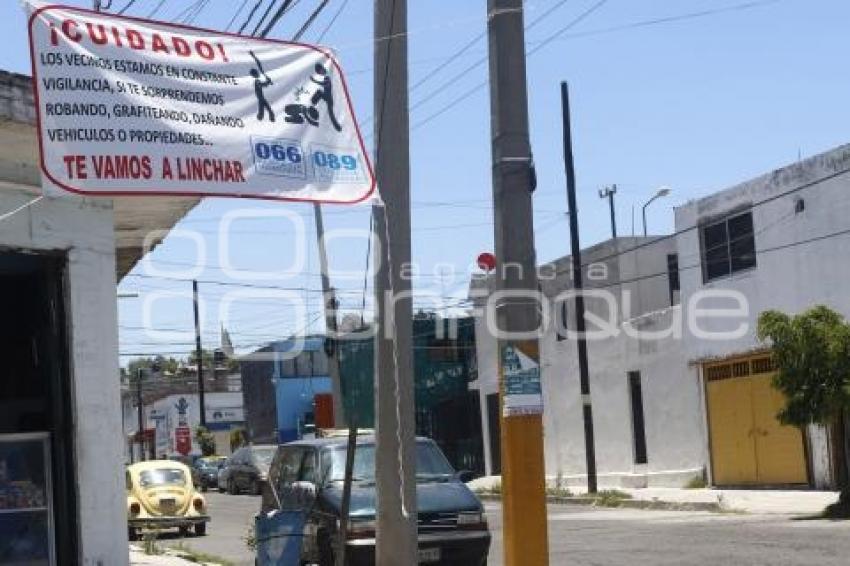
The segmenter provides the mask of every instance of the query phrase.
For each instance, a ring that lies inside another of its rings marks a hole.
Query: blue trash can
[[[255,519],[255,525],[257,564],[264,566],[301,566],[301,554],[306,518],[306,514],[303,510],[295,511],[283,511],[278,510],[265,514],[258,514]]]

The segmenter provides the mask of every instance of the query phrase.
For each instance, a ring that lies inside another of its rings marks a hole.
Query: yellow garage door
[[[798,429],[781,425],[775,416],[784,403],[782,394],[772,387],[773,370],[769,358],[762,357],[705,366],[713,479],[715,485],[754,485],[807,484],[807,478],[802,435]]]

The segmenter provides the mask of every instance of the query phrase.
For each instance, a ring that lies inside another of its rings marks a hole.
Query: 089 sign
[[[301,144],[297,140],[253,137],[251,139],[253,157],[256,169],[260,174],[312,180],[322,183],[361,183],[367,178],[362,165],[356,155],[330,146],[316,144],[310,145],[310,151],[306,158]]]

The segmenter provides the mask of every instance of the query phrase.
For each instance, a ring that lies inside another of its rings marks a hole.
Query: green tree
[[[136,358],[130,361],[127,366],[126,375],[133,379],[137,377],[139,369],[149,370],[155,365],[159,366],[159,371],[164,374],[175,374],[179,368],[180,362],[176,359],[172,357],[166,357],[161,355]]]
[[[781,423],[802,428],[810,424],[830,425],[842,423],[850,411],[850,326],[841,314],[821,305],[794,316],[772,310],[763,312],[759,317],[757,333],[760,340],[770,343],[778,370],[773,385],[786,396],[786,404],[777,416]],[[850,511],[850,483],[848,479],[848,450],[844,447],[845,470],[839,479],[841,490],[840,507]]]
[[[200,447],[203,456],[211,456],[216,454],[215,436],[205,427],[201,426],[196,426],[194,437]]]

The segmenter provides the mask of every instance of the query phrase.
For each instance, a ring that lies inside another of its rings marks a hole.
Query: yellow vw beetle
[[[179,528],[184,537],[192,527],[197,536],[203,536],[206,532],[206,523],[210,520],[205,499],[194,488],[190,470],[187,466],[179,462],[167,460],[152,460],[129,465],[126,470],[128,529],[130,540],[137,540],[142,528]]]

